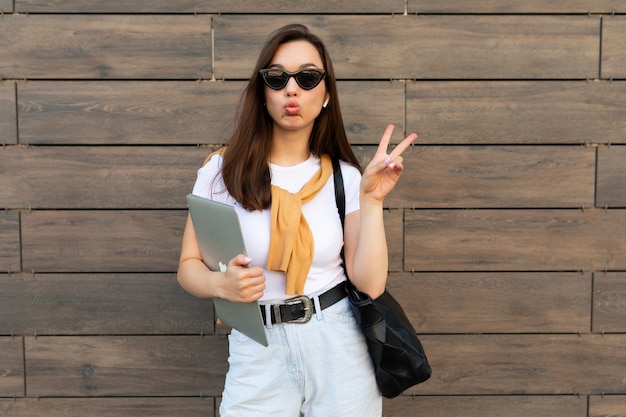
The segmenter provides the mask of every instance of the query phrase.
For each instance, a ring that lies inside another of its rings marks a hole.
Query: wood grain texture
[[[387,288],[402,305],[418,333],[461,333],[588,333],[590,329],[590,314],[591,274],[571,273],[417,273],[413,274],[390,274]]]
[[[468,2],[461,0],[447,0],[443,2],[436,0],[408,0],[408,12],[413,13],[479,13],[483,14],[498,13],[568,13],[572,14],[625,12],[626,10],[624,3],[620,0],[560,0],[556,1],[534,0],[482,0],[478,2]]]
[[[0,271],[6,272],[9,271],[19,271],[21,264],[20,237],[20,226],[19,213],[15,211],[0,210]]]
[[[594,332],[626,332],[626,274],[622,273],[605,273],[599,272],[594,274],[593,323],[593,328]]]
[[[0,0],[0,12],[5,13],[9,13],[13,12],[13,0]]]
[[[16,11],[24,13],[135,13],[139,14],[158,13],[210,13],[216,11],[211,6],[214,1],[198,0],[178,0],[175,2],[164,0],[141,0],[129,2],[122,0],[112,0],[104,2],[97,1],[83,0],[15,0],[15,5]]]
[[[104,13],[291,13],[295,12],[304,13],[404,13],[404,0],[346,0],[339,2],[329,2],[321,0],[272,0],[260,2],[253,0],[239,0],[235,2],[231,0],[184,0],[175,2],[164,0],[155,1],[151,0],[143,0],[130,2],[122,0],[115,0],[103,2],[97,2],[82,0],[54,0],[50,1],[32,0],[16,0],[16,10],[23,12]]]
[[[0,190],[0,199],[6,207],[16,208],[77,209],[141,209],[186,208],[185,195],[191,192],[199,168],[211,149],[204,147],[156,146],[124,147],[82,147],[69,146],[65,147],[8,147],[0,153],[0,163],[6,171],[3,176],[7,182]]]
[[[34,81],[18,85],[18,96],[20,131],[20,142],[31,144],[183,144],[223,144],[229,137],[243,83],[205,82],[90,82],[86,81],[40,82]]]
[[[24,395],[24,368],[23,341],[21,337],[4,337],[0,336],[0,397],[15,397]]]
[[[235,16],[219,16],[214,19],[215,43],[215,75],[219,78],[248,78],[264,41],[272,30],[292,21],[299,21],[307,25],[327,43],[338,78],[366,79],[370,78],[387,79],[393,78],[410,79],[584,79],[598,77],[600,18],[576,16],[499,16],[495,17],[475,16],[295,16],[260,16],[239,15]]]
[[[599,396],[595,395],[590,397],[589,404],[589,417],[626,417],[626,395],[605,395]]]
[[[405,215],[405,270],[429,271],[584,271],[626,268],[624,254],[626,250],[626,211],[583,210],[453,210],[447,211],[425,210],[407,211]]]
[[[0,82],[0,145],[11,144],[17,143],[16,107],[16,90],[15,83],[9,82]]]
[[[624,163],[626,156],[626,146],[611,146],[609,147],[602,147],[598,148],[597,190],[596,205],[600,207],[626,207],[626,167]]]
[[[198,79],[211,77],[211,17],[206,15],[191,16],[151,15],[130,16],[126,15],[16,15],[3,16],[0,28],[0,38],[10,40],[0,51],[0,78],[59,79]]]
[[[466,396],[419,396],[414,397],[404,396],[398,397],[392,400],[383,400],[383,417],[412,417],[419,415],[433,417],[450,417],[454,416],[475,417],[578,417],[587,417],[587,398],[570,395],[539,396],[527,395],[483,396],[470,397]]]
[[[24,274],[0,275],[0,318],[0,334],[57,335],[97,335],[210,334],[214,332],[213,306],[210,300],[199,299],[188,294],[178,285],[175,274],[140,274]]]
[[[214,398],[76,398],[68,399],[58,398],[0,399],[0,414],[13,417],[117,417],[121,416],[128,417],[170,417],[174,416],[187,417],[214,417]]]
[[[626,388],[626,357],[622,354],[626,335],[614,335],[585,334],[579,335],[443,335],[420,337],[433,370],[431,379],[409,390],[408,394],[431,395],[512,395],[544,395],[622,393]]]
[[[611,16],[603,18],[602,45],[602,71],[601,73],[603,78],[626,78],[626,16]]]
[[[123,211],[33,211],[22,217],[22,251],[24,271],[47,272],[173,272],[177,270],[183,231],[187,215],[186,210],[176,211],[168,210],[146,211],[137,210]]]
[[[378,145],[387,124],[394,124],[396,128],[394,137],[400,137],[404,129],[405,93],[405,82],[369,82],[351,81],[349,82],[338,82],[338,91],[345,128],[350,143],[354,145]]]
[[[178,255],[186,211],[129,211],[125,210],[105,211],[58,211],[33,211],[25,214],[22,229],[24,270],[42,272],[60,272],[69,271],[76,272],[173,271],[177,268]],[[385,220],[391,230],[390,243],[390,263],[396,270],[401,268],[402,248],[402,211],[386,212]],[[153,257],[154,262],[148,262]]]
[[[528,82],[524,81],[508,82],[408,82],[407,87],[407,131],[417,131],[420,135],[418,142],[430,144],[557,144],[622,143],[626,134],[626,83],[599,81]]]
[[[20,142],[27,144],[173,144],[224,144],[231,134],[238,103],[244,83],[236,81],[200,82],[93,82],[83,81],[41,82],[19,83],[18,93],[20,132]],[[386,124],[393,123],[401,130],[404,124],[404,82],[339,82],[339,90],[346,129],[351,143],[378,143]],[[15,115],[15,94],[7,92],[7,108]],[[7,126],[15,126],[14,116]]]
[[[595,148],[554,146],[423,146],[415,145],[403,153],[405,170],[399,184],[385,200],[385,204],[391,207],[418,208],[527,208],[550,207],[569,208],[592,207],[594,203],[595,185],[594,181],[596,157]]]
[[[65,397],[70,396],[154,396],[219,395],[222,391],[227,364],[226,360],[227,348],[226,338],[221,336],[165,336],[135,337],[27,337],[25,341],[26,367],[26,388],[28,397],[45,396]]]

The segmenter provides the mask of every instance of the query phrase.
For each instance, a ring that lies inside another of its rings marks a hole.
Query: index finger
[[[395,127],[393,124],[389,124],[385,130],[382,137],[381,138],[377,152],[381,152],[385,154],[387,154],[387,149],[389,145],[392,134]]]
[[[412,133],[408,136],[393,149],[389,156],[393,159],[393,158],[398,156],[402,154],[412,143],[416,138],[417,140],[418,135],[414,133]]]

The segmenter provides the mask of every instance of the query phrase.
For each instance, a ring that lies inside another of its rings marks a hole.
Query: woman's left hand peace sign
[[[408,136],[394,148],[390,154],[386,154],[389,145],[392,133],[394,129],[394,125],[388,125],[382,137],[377,150],[373,158],[364,170],[360,186],[362,196],[367,196],[379,201],[382,201],[385,197],[395,186],[404,168],[401,155],[411,144],[417,138],[417,134],[413,133]]]

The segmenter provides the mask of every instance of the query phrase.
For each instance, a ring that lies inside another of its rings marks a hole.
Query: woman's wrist
[[[368,212],[375,212],[382,211],[383,207],[384,200],[379,200],[370,196],[365,194],[361,194],[359,203],[360,205],[360,209],[361,213]]]

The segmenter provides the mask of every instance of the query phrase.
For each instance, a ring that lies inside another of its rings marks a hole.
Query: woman
[[[387,149],[394,126],[387,127],[374,157],[363,173],[348,143],[339,106],[335,76],[330,58],[323,42],[303,25],[288,25],[274,32],[263,47],[242,99],[234,133],[225,149],[210,156],[199,173],[192,193],[234,205],[239,215],[248,255],[241,254],[230,261],[225,272],[210,271],[203,263],[192,224],[189,218],[184,233],[177,281],[190,293],[199,297],[219,297],[238,302],[259,301],[266,324],[269,346],[265,348],[234,329],[229,336],[229,366],[220,411],[221,417],[276,416],[382,416],[382,404],[365,343],[352,314],[342,284],[346,280],[340,255],[343,246],[348,274],[357,287],[374,298],[383,293],[386,284],[388,257],[383,220],[383,199],[395,185],[403,169],[401,154],[418,135],[410,134],[388,155]],[[340,158],[346,193],[346,218],[343,233],[336,206],[330,158]],[[309,318],[302,311],[303,298],[291,299],[305,294],[316,312]],[[293,317],[294,304],[301,310]]]

